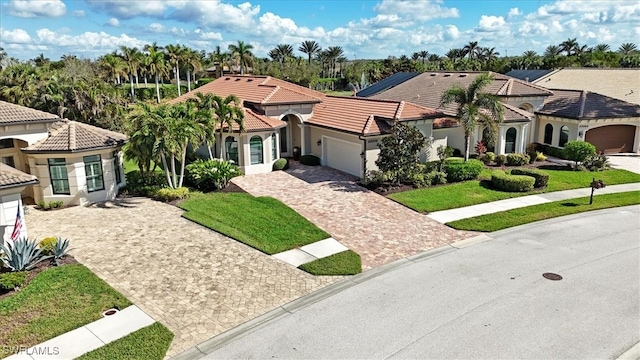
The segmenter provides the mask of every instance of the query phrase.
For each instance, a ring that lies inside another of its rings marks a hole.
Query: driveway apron
[[[168,327],[176,335],[166,356],[175,355],[212,337],[297,298],[321,288],[340,279],[339,277],[315,277],[251,248],[181,217],[183,211],[173,206],[143,198],[130,198],[83,207],[78,206],[56,211],[39,211],[32,208],[26,216],[30,237],[59,236],[70,239],[73,256],[155,319]]]
[[[423,251],[477,235],[477,233],[458,231],[450,228],[384,197],[357,185],[354,177],[331,168],[319,166],[311,167],[292,162],[290,170],[235,178],[231,181],[255,196],[270,196],[278,199],[289,206],[327,232],[334,238],[361,255],[364,271]]]

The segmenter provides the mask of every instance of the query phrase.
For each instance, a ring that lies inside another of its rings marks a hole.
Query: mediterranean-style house
[[[433,109],[402,101],[330,96],[310,89],[268,76],[239,75],[221,77],[170,102],[179,102],[194,97],[196,93],[213,93],[219,96],[235,95],[241,100],[245,118],[245,132],[239,133],[237,128],[224,130],[222,135],[218,135],[212,151],[216,157],[235,161],[247,175],[270,172],[274,161],[282,157],[290,157],[297,151],[301,155],[314,155],[321,159],[322,164],[362,178],[365,171],[377,169],[375,162],[379,154],[378,142],[396,121],[416,126],[427,136],[432,136],[433,122],[444,115]],[[203,154],[209,153],[205,147],[199,151]]]
[[[117,195],[119,188],[125,184],[121,149],[127,140],[125,135],[86,124],[59,118],[55,115],[6,102],[0,100],[0,162],[4,164],[2,168],[3,177],[12,167],[12,174],[22,173],[30,178],[34,177],[39,181],[16,187],[10,184],[14,199],[16,190],[20,189],[21,198],[31,202],[43,202],[61,201],[65,204],[84,204],[112,199]],[[15,215],[3,218],[2,226],[8,221],[12,225],[11,218],[15,219]],[[1,207],[14,205],[6,205],[3,199]],[[20,179],[16,174],[12,179]]]

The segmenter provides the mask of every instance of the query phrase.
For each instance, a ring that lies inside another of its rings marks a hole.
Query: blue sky
[[[480,46],[493,47],[502,55],[517,55],[528,49],[543,53],[546,46],[574,37],[582,45],[608,44],[615,50],[621,43],[630,42],[640,44],[640,1],[558,0],[554,1],[532,0],[521,1],[433,0],[388,0],[366,1],[360,0],[292,1],[152,0],[137,1],[109,0],[3,0],[0,9],[0,44],[10,56],[22,59],[34,58],[41,53],[54,60],[67,53],[94,59],[123,45],[140,47],[153,42],[160,44],[178,43],[209,52],[219,45],[224,49],[231,43],[241,40],[253,44],[256,56],[263,56],[278,43],[292,44],[296,49],[302,40],[317,40],[322,47],[342,46],[348,58],[385,58],[391,55],[398,56],[423,50],[442,55],[449,49],[463,46],[471,41],[478,41]]]

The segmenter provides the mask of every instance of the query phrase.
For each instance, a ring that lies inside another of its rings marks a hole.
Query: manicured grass
[[[293,210],[274,198],[266,197],[257,197],[244,193],[192,193],[189,199],[178,205],[183,209],[188,211],[182,215],[186,218],[237,240],[268,254],[273,254],[309,244],[331,236],[317,227]]]
[[[99,319],[104,311],[112,307],[124,308],[132,304],[127,299],[112,288],[83,265],[77,264],[71,264],[45,270],[39,274],[26,286],[20,291],[0,301],[0,344],[10,347],[15,346],[32,346]],[[5,357],[10,354],[3,353],[0,346],[0,357]]]
[[[640,204],[640,191],[627,192],[599,195],[594,196],[593,204],[589,206],[589,197],[579,198],[559,201],[516,209],[464,219],[448,223],[447,225],[460,230],[482,231],[487,232],[495,231],[515,226],[551,218],[578,213],[602,209],[639,204]]]
[[[137,163],[133,160],[124,159],[123,166],[125,174],[130,173],[128,172],[139,170]]]
[[[324,258],[319,259],[309,263],[299,266],[300,269],[315,275],[352,275],[360,273],[362,270],[361,259],[359,255],[351,250],[347,250]]]
[[[584,172],[565,170],[541,170],[551,175],[546,189],[523,193],[517,193],[503,192],[491,189],[487,181],[481,181],[475,180],[441,186],[412,190],[388,195],[389,198],[417,211],[422,212],[431,212],[469,206],[494,201],[540,193],[589,187],[593,178],[600,179],[607,185],[640,182],[640,175],[625,170],[616,169],[598,172]],[[483,170],[480,176],[485,179],[490,178],[491,170]]]
[[[151,360],[160,360],[164,358],[173,338],[173,333],[160,323],[157,322],[151,325],[134,332],[126,336],[82,356],[76,359],[83,360],[128,360],[132,359]]]

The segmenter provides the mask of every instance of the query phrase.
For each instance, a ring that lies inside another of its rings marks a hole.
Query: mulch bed
[[[37,264],[35,267],[28,271],[27,279],[23,287],[29,284],[30,281],[43,271],[52,267],[56,267],[55,263],[51,260],[44,260]],[[67,254],[61,259],[59,261],[62,266],[69,264],[75,264],[79,262],[72,256]],[[0,293],[0,300],[9,297],[18,291],[12,290],[7,291],[1,288]],[[5,270],[1,272],[6,272]]]

